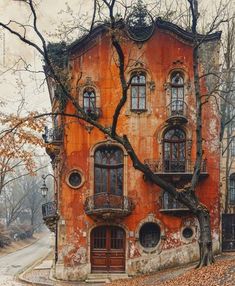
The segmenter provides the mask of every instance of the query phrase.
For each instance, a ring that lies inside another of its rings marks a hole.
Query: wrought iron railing
[[[57,210],[56,203],[54,200],[53,202],[49,202],[42,205],[42,213],[43,219],[45,219],[57,217]]]
[[[90,196],[86,199],[84,207],[85,207],[85,211],[86,213],[90,213],[95,211],[108,210],[115,210],[127,213],[131,212],[133,208],[133,203],[131,199],[125,196],[122,196],[109,193],[99,193],[92,196]]]
[[[188,210],[188,208],[183,204],[176,200],[176,199],[166,192],[165,191],[162,197],[161,208],[161,209],[166,210],[175,210],[179,209]]]
[[[177,116],[178,117],[182,117],[182,116],[187,118],[188,108],[186,103],[182,100],[173,100],[167,107],[167,116],[169,117],[173,117]]]
[[[84,107],[84,110],[88,116],[89,115],[93,120],[96,120],[102,116],[102,112],[100,108],[94,107],[87,108],[89,107]]]
[[[56,127],[49,129],[47,128],[49,127],[45,127],[45,132],[42,136],[44,140],[45,143],[49,143],[50,144],[58,142],[62,142],[63,138],[63,129],[60,127]]]
[[[149,166],[150,169],[155,173],[193,173],[194,166],[194,162],[190,160],[161,160],[147,159],[143,161],[145,162],[144,163]],[[206,160],[203,160],[202,162],[201,169],[201,173],[206,173],[207,171]]]

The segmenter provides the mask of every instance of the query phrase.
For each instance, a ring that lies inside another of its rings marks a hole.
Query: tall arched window
[[[86,113],[87,112],[89,113],[95,111],[96,107],[96,97],[95,92],[93,88],[86,88],[83,93],[83,107]]]
[[[179,114],[183,114],[184,110],[184,79],[181,73],[177,72],[175,72],[172,74],[171,81],[171,111],[172,115]]]
[[[174,128],[165,132],[163,140],[163,159],[164,171],[167,172],[184,172],[186,164],[185,160],[186,154],[186,137],[184,131],[178,128]]]
[[[234,173],[230,175],[230,178],[229,183],[230,181],[229,188],[229,203],[231,204],[235,204],[235,173]]]
[[[131,84],[131,110],[137,111],[142,110],[146,110],[146,77],[144,73],[140,73],[133,76],[132,75]]]
[[[100,193],[109,193],[117,195],[122,195],[123,193],[123,151],[119,147],[115,146],[104,146],[97,149],[95,153],[95,191],[94,189],[95,194]]]

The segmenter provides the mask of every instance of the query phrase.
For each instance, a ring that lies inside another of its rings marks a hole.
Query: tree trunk
[[[209,213],[207,209],[203,208],[203,209],[198,210],[197,215],[200,227],[199,250],[200,248],[200,260],[198,266],[197,264],[197,268],[200,268],[211,264],[214,263],[214,258],[212,248],[212,241],[211,232],[210,221],[210,217]]]

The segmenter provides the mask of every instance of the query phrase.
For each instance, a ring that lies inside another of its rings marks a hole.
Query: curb
[[[24,278],[24,275],[29,272],[33,270],[36,266],[37,265],[43,261],[50,255],[51,251],[45,255],[34,262],[30,265],[25,267],[25,269],[24,269],[17,275],[17,279],[25,283],[32,285],[49,286],[53,286],[50,284],[48,284],[44,282],[32,282],[31,280]]]

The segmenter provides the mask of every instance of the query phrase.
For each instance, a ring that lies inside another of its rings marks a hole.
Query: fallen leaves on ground
[[[178,270],[173,270],[161,271],[155,274],[151,275],[146,275],[137,277],[132,279],[128,279],[120,281],[115,281],[105,285],[112,286],[235,286],[235,256],[233,259],[225,260],[224,259],[216,261],[216,263],[212,265],[198,269],[193,269],[189,270],[182,274]],[[178,273],[174,272],[178,271]]]

